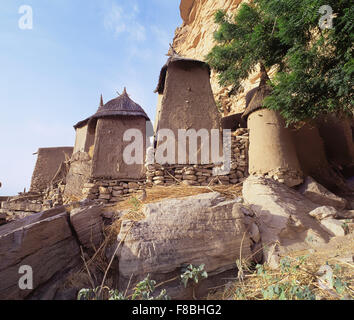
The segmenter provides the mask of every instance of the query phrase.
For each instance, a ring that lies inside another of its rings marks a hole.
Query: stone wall
[[[92,164],[92,160],[88,153],[78,152],[74,154],[70,160],[70,168],[68,174],[66,178],[66,184],[64,194],[65,197],[72,197],[70,196],[80,197],[82,194],[82,189],[85,183],[88,182],[91,172]]]
[[[82,190],[82,197],[91,200],[98,200],[103,203],[115,203],[121,201],[125,198],[136,192],[140,189],[144,189],[145,184],[144,180],[129,181],[111,180],[90,180],[90,182],[84,184],[84,188]]]
[[[84,183],[80,197],[82,199],[97,200],[103,203],[116,203],[125,199],[148,187],[156,186],[167,186],[181,183],[192,186],[203,186],[219,184],[225,185],[242,183],[248,175],[248,136],[249,134],[247,129],[238,129],[232,135],[232,153],[231,170],[228,175],[220,176],[213,176],[213,172],[214,164],[202,165],[166,165],[162,166],[158,164],[151,165],[147,165],[146,180],[126,179],[98,179],[90,178]]]
[[[186,185],[195,186],[206,186],[216,184],[228,185],[229,184],[236,184],[242,182],[248,175],[248,154],[249,134],[247,129],[237,129],[232,135],[231,166],[231,172],[227,175],[217,176],[213,176],[213,172],[214,164],[198,165],[169,165],[151,164],[147,165],[146,182],[148,186],[158,185],[159,186],[167,186],[181,183]]]
[[[0,201],[0,216],[2,216],[4,221],[1,224],[9,222],[23,218],[39,212],[43,210],[43,199],[42,194],[30,193],[25,193],[14,197],[10,197],[5,201]]]

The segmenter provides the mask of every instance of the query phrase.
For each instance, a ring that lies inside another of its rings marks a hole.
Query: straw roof
[[[210,76],[211,72],[210,68],[208,64],[202,61],[188,58],[181,57],[181,56],[174,52],[173,53],[168,59],[166,63],[162,68],[160,73],[159,80],[157,87],[154,92],[156,93],[163,94],[164,89],[165,85],[166,76],[168,68],[173,64],[178,63],[180,63],[186,66],[198,65],[202,67],[206,67],[208,70]]]
[[[246,121],[249,115],[257,110],[264,108],[263,106],[263,102],[265,98],[271,94],[272,89],[267,83],[269,80],[269,78],[264,66],[261,66],[261,80],[259,86],[249,91],[246,96],[246,109],[242,116]]]
[[[133,116],[140,117],[144,117],[147,121],[151,121],[141,106],[131,100],[127,92],[125,87],[122,94],[116,98],[111,100],[104,105],[103,102],[102,96],[101,94],[100,105],[96,113],[90,117],[84,120],[77,123],[74,127],[76,129],[82,127],[88,123],[89,121],[107,117]]]

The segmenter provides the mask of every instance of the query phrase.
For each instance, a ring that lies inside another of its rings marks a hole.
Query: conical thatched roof
[[[246,109],[241,117],[247,120],[248,116],[255,111],[263,108],[263,102],[265,98],[271,94],[272,89],[267,83],[269,80],[269,78],[264,66],[261,66],[261,80],[259,86],[249,91],[246,96]]]
[[[100,105],[96,113],[90,117],[78,123],[74,126],[75,129],[79,128],[85,125],[90,121],[96,119],[108,117],[130,116],[143,117],[148,121],[151,121],[147,115],[140,105],[131,100],[127,92],[125,87],[122,94],[116,98],[111,100],[105,104],[103,102],[102,95],[100,101]]]
[[[165,83],[167,71],[169,66],[172,64],[176,63],[180,63],[186,67],[194,65],[198,65],[202,67],[205,67],[209,70],[209,76],[211,72],[208,64],[202,61],[188,58],[185,58],[179,55],[175,52],[173,52],[173,53],[168,59],[166,63],[162,68],[160,73],[159,80],[157,87],[154,92],[157,93],[162,94],[164,90]]]

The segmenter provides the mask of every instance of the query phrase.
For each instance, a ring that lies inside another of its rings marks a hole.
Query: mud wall
[[[300,184],[302,181],[303,175],[298,158],[290,129],[285,128],[285,122],[278,112],[266,109],[262,109],[252,113],[248,118],[248,127],[250,131],[249,162],[249,173],[252,175],[261,175],[268,176],[291,187]]]
[[[352,129],[351,124],[352,119],[342,118],[337,118],[334,116],[329,116],[325,119],[318,120],[318,125],[320,134],[324,142],[326,153],[329,160],[332,161],[341,166],[354,166],[354,148],[353,133]]]
[[[172,130],[177,140],[179,128],[184,130],[194,129],[197,131],[201,129],[207,129],[210,135],[210,129],[220,129],[220,116],[215,103],[213,94],[211,89],[209,71],[207,67],[199,64],[176,61],[170,64],[168,68],[165,85],[158,125],[158,129],[168,129]],[[175,151],[175,163],[178,163],[178,147],[176,142]],[[199,142],[197,147],[198,151],[197,157],[199,162],[200,156],[201,142]],[[161,145],[164,142],[158,142],[157,146]],[[187,162],[188,160],[188,150],[187,152]]]
[[[35,191],[40,192],[45,190],[49,186],[50,182],[56,173],[60,166],[62,162],[66,159],[65,156],[66,155],[70,158],[73,152],[73,147],[59,147],[55,148],[40,148],[37,153],[38,155],[37,160],[34,171],[32,177],[30,191]]]
[[[91,175],[93,178],[116,179],[140,179],[144,177],[145,170],[144,167],[144,162],[146,151],[146,120],[142,117],[127,117],[113,118],[109,118],[99,119],[97,123],[93,157],[92,162],[92,171]],[[143,141],[142,160],[142,164],[126,164],[123,158],[123,153],[126,147],[133,142],[124,142],[123,139],[124,133],[130,129],[138,129],[142,134]]]

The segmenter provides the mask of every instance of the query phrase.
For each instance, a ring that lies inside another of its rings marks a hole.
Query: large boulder
[[[321,206],[310,212],[309,211],[309,215],[317,219],[318,220],[322,220],[328,218],[334,218],[338,215],[338,211],[335,208],[327,206]]]
[[[101,216],[102,214],[102,205],[91,205],[93,206],[81,207],[71,210],[70,215],[70,221],[78,237],[78,239],[81,245],[86,248],[95,248],[97,249],[103,240],[103,221]]]
[[[345,231],[343,225],[343,221],[337,220],[332,218],[329,218],[321,220],[321,223],[325,230],[326,230],[331,234],[334,236],[345,236]]]
[[[126,221],[122,223],[121,230],[117,241],[123,240],[123,244],[118,253],[119,261],[119,288],[125,292],[129,282],[131,288],[148,274],[159,283],[177,277],[176,281],[169,281],[161,289],[167,289],[168,295],[175,299],[191,298],[191,292],[184,289],[178,277],[183,267],[190,264],[197,266],[205,263],[205,268],[209,275],[208,281],[216,281],[216,276],[236,268],[236,259],[251,257],[252,243],[245,227],[242,206],[235,200],[226,200],[217,193],[210,193],[179,199],[170,199],[156,203],[146,204],[143,209],[146,218],[139,222]],[[258,236],[253,228],[254,238]]]
[[[283,184],[270,179],[255,176],[251,176],[244,182],[243,189],[243,196],[246,203],[255,214],[257,218],[264,247],[264,255],[265,259],[271,266],[276,267],[279,261],[279,257],[282,253],[286,253],[293,250],[301,250],[313,245],[327,242],[330,238],[330,234],[324,230],[319,222],[308,214],[319,206],[317,205],[299,193]]]
[[[54,209],[39,213],[15,222],[0,227],[0,299],[23,299],[28,298],[39,288],[53,278],[56,274],[61,273],[75,266],[80,260],[80,251],[68,221],[68,214],[63,206]],[[30,266],[33,271],[33,290],[21,290],[19,287],[19,280],[22,276],[19,272],[21,266]],[[51,295],[47,295],[47,299],[52,299],[55,293],[55,289]]]
[[[7,220],[7,216],[6,213],[4,213],[0,212],[0,225],[1,225],[5,224]]]
[[[347,201],[342,198],[337,196],[318,183],[311,177],[307,177],[303,185],[299,188],[299,192],[303,195],[308,199],[317,204],[324,206],[331,206],[337,209],[341,210],[345,209],[347,205]]]
[[[345,210],[343,211],[338,211],[336,215],[336,218],[339,219],[354,219],[354,210]]]

